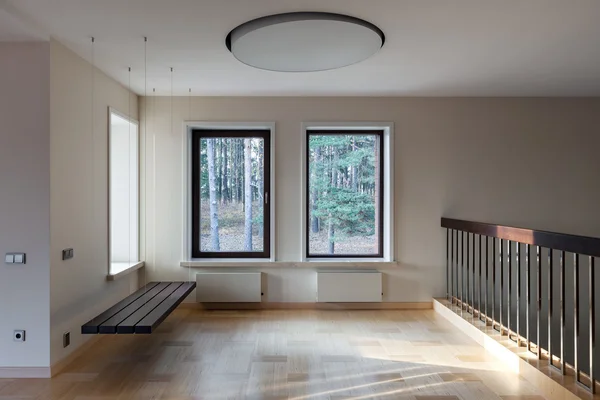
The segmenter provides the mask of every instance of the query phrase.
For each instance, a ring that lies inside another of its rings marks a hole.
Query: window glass
[[[269,175],[269,131],[214,131],[196,130],[193,134],[194,145],[193,150],[193,198],[194,218],[193,257],[230,257],[234,258],[247,257],[269,257],[269,192],[270,188]]]
[[[383,172],[381,156],[382,138],[383,132],[377,131],[321,132],[317,131],[308,131],[307,142],[307,178],[307,257],[382,257],[383,251],[383,211],[382,194]]]

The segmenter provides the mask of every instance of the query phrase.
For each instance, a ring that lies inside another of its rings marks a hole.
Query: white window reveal
[[[110,275],[116,274],[134,266],[139,262],[139,146],[138,126],[137,122],[111,109],[110,114],[109,143],[109,210],[110,222],[109,227],[110,231]]]

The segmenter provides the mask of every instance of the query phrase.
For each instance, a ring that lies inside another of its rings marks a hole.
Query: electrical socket
[[[24,330],[15,330],[13,334],[13,340],[17,342],[25,342],[26,338],[26,331]]]
[[[70,344],[70,332],[67,332],[63,334],[63,348],[65,348],[69,346]]]

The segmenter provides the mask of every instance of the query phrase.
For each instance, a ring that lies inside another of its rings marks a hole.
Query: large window
[[[194,129],[192,136],[192,258],[270,258],[270,253],[270,166],[270,130],[212,130]]]
[[[109,204],[110,226],[110,273],[114,274],[130,267],[139,261],[139,164],[138,151],[139,147],[138,134],[138,123],[110,109],[109,150]]]
[[[383,197],[384,172],[382,156],[383,152],[383,131],[371,130],[332,131],[328,130],[307,130],[307,159],[306,244],[306,258],[382,258],[384,250],[384,206]]]

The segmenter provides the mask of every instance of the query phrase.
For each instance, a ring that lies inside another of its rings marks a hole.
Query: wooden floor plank
[[[59,375],[51,379],[0,380],[0,399],[63,400],[118,400],[141,399],[181,400],[204,399],[338,399],[353,398],[362,399],[453,400],[543,399],[534,386],[493,358],[482,358],[474,365],[470,356],[482,354],[482,347],[455,329],[446,329],[450,324],[430,310],[418,311],[370,311],[366,314],[343,311],[291,310],[229,312],[176,309],[163,323],[164,328],[151,335],[108,335],[80,356]],[[340,329],[335,333],[322,332],[323,327],[335,323]],[[376,333],[381,330],[391,328],[403,333]],[[421,341],[419,347],[411,344],[416,338]],[[371,352],[380,346],[385,351]],[[375,340],[383,345],[373,346]],[[394,350],[388,354],[386,347]]]

